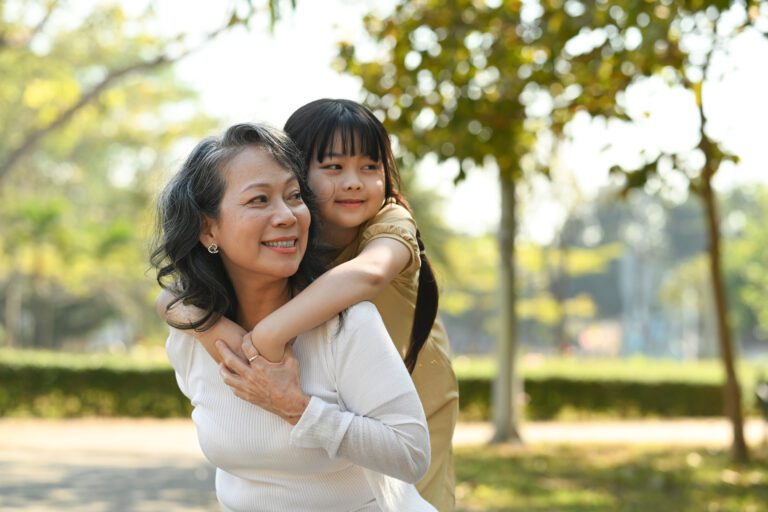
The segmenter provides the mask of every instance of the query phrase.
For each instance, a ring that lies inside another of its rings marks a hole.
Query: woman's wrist
[[[301,395],[296,397],[295,403],[286,411],[281,415],[286,421],[295,426],[303,415],[310,401],[310,397],[302,393]]]

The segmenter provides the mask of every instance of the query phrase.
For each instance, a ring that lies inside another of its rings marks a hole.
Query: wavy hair
[[[317,237],[316,209],[313,195],[307,184],[302,155],[290,138],[280,130],[262,124],[244,123],[231,126],[221,136],[204,138],[192,151],[186,160],[161,193],[157,207],[157,224],[150,262],[157,272],[157,281],[162,288],[170,290],[176,298],[167,306],[168,310],[177,303],[191,304],[205,311],[204,317],[187,324],[179,325],[169,322],[174,327],[201,331],[210,328],[222,315],[234,320],[238,304],[234,288],[219,256],[208,252],[199,240],[203,226],[203,215],[217,220],[226,186],[222,171],[233,158],[249,146],[265,149],[278,164],[297,178],[302,196],[311,216],[307,248],[296,274],[288,279],[293,293],[297,293],[323,272],[319,258],[315,256]]]

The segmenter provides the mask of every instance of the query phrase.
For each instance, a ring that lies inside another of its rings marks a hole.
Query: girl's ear
[[[216,242],[214,223],[208,216],[202,214],[202,223],[199,240],[204,247],[208,248],[211,244],[215,244]]]

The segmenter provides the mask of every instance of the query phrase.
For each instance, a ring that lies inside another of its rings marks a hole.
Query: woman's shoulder
[[[362,326],[368,325],[372,322],[381,321],[381,317],[376,307],[372,302],[366,301],[362,301],[347,308],[341,315],[337,315],[322,326],[326,331],[335,335],[330,338],[344,337],[345,334],[353,333]]]
[[[352,325],[361,325],[376,319],[380,319],[380,315],[375,305],[369,301],[362,301],[355,304],[348,308],[345,320],[349,322]]]

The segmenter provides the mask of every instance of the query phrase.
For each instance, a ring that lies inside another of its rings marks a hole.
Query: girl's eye
[[[301,202],[302,200],[302,196],[300,191],[295,191],[290,194],[289,195],[289,199],[293,201],[296,201]]]
[[[327,165],[322,165],[320,168],[324,170],[339,170],[341,169],[341,165],[339,164],[325,164]]]
[[[381,167],[381,164],[377,163],[375,164],[369,164],[364,167],[365,171],[366,170],[378,171]]]

